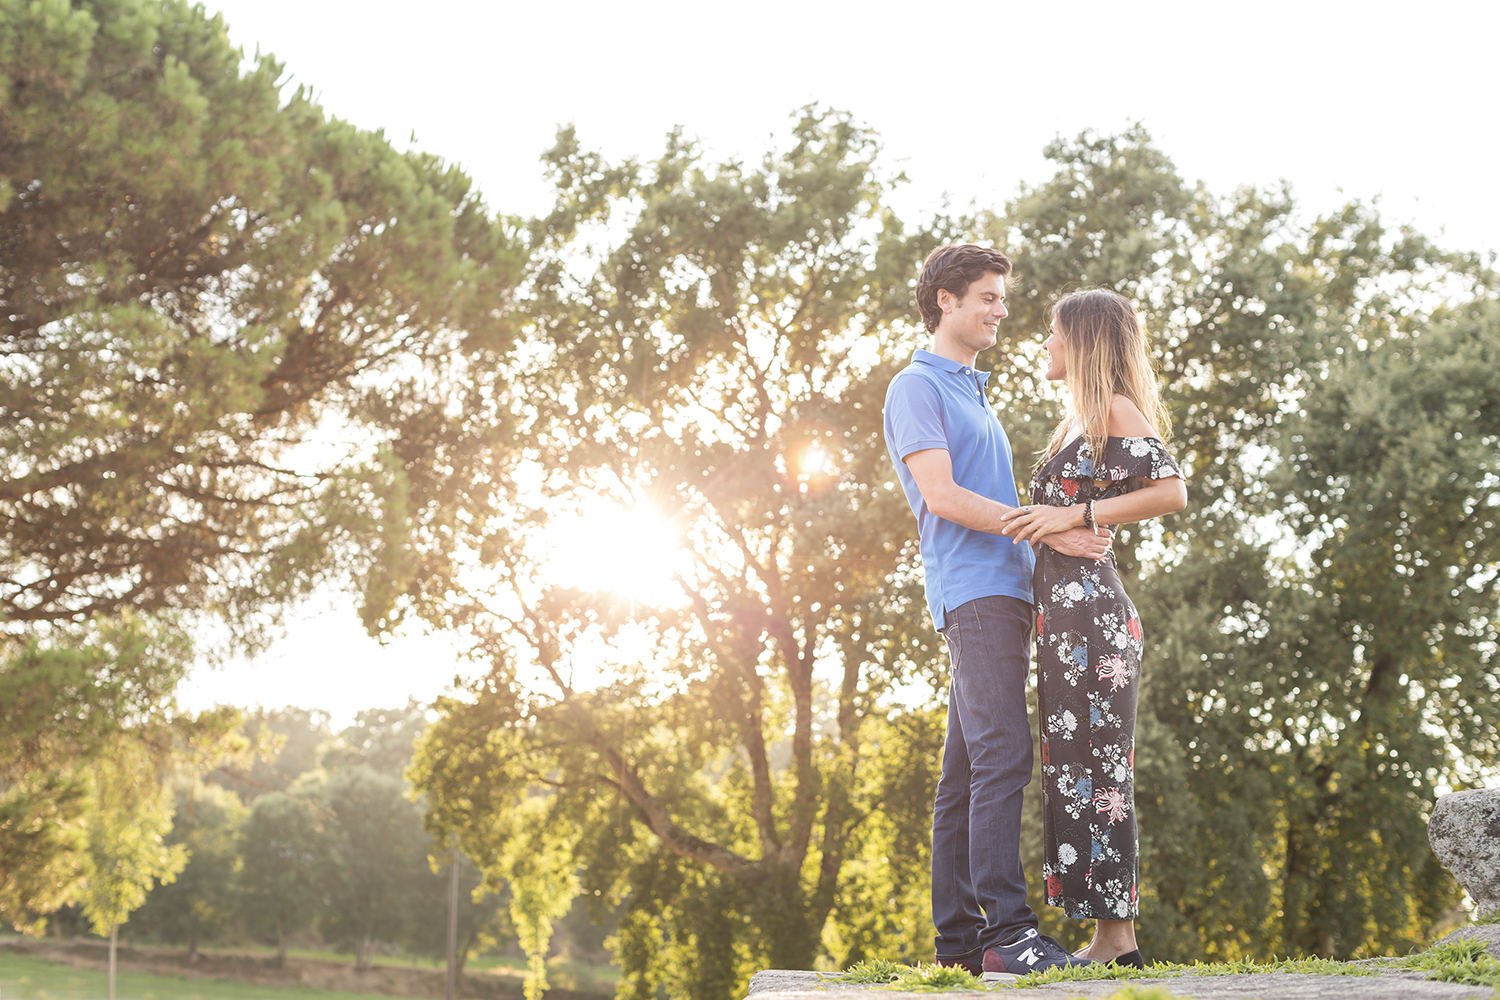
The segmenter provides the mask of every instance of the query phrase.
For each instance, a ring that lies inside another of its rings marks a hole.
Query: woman
[[[1043,792],[1046,899],[1073,919],[1095,918],[1094,938],[1077,957],[1143,967],[1132,924],[1138,912],[1138,855],[1133,796],[1133,742],[1143,637],[1140,621],[1110,557],[1100,562],[1063,555],[1038,541],[1052,533],[1081,526],[1100,530],[1181,510],[1187,502],[1183,475],[1161,442],[1171,429],[1146,348],[1146,335],[1140,316],[1127,300],[1112,291],[1092,289],[1068,294],[1053,307],[1046,378],[1066,381],[1071,397],[1070,415],[1058,426],[1031,482],[1030,505],[1006,513],[1004,534],[1034,544]]]

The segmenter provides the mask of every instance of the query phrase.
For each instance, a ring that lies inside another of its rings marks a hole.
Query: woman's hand
[[[1002,525],[1001,534],[1022,541],[1036,542],[1048,535],[1079,527],[1082,522],[1077,508],[1038,504],[1014,508],[1001,516]]]

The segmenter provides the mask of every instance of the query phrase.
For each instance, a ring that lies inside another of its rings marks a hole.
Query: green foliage
[[[922,335],[911,326],[910,282],[924,250],[970,225],[946,219],[912,234],[880,206],[872,139],[839,115],[808,114],[788,150],[759,166],[706,164],[678,134],[655,163],[606,164],[565,131],[549,159],[559,206],[533,228],[532,366],[513,370],[530,446],[510,458],[535,495],[474,545],[496,567],[492,586],[456,594],[441,619],[468,622],[495,669],[464,698],[445,700],[411,767],[435,833],[452,832],[498,883],[522,801],[546,814],[531,827],[573,853],[582,885],[620,902],[621,996],[723,997],[751,966],[809,967],[816,947],[840,964],[889,953],[916,963],[930,954],[923,914],[931,785],[943,725],[929,704],[892,712],[882,700],[895,684],[943,686],[943,658],[921,610],[908,513],[893,490],[878,419],[884,385]],[[1122,530],[1116,556],[1149,630],[1136,765],[1143,854],[1142,914],[1165,958],[1370,954],[1418,945],[1458,894],[1425,845],[1422,826],[1436,786],[1496,762],[1500,666],[1495,660],[1497,450],[1494,276],[1475,259],[1444,253],[1357,206],[1299,228],[1288,193],[1242,190],[1223,200],[1186,185],[1143,130],[1053,143],[1057,175],[972,225],[1014,256],[1017,283],[992,393],[1016,448],[1019,479],[1060,415],[1057,394],[1036,375],[1048,301],[1078,283],[1107,284],[1141,301],[1148,315],[1193,501],[1179,518]],[[678,571],[684,604],[562,588],[545,579],[534,532],[590,494],[668,513],[695,563]],[[588,656],[597,677],[576,682],[579,651],[607,649],[633,626],[650,638],[643,651]],[[834,457],[835,474],[797,465],[813,443]],[[1069,940],[1082,930],[1039,904],[1046,930]],[[1030,836],[1028,870],[1040,870],[1039,835]]]
[[[288,706],[280,709],[257,708],[247,712],[240,729],[253,749],[240,767],[221,767],[210,776],[211,781],[235,792],[247,804],[259,795],[272,791],[287,791],[300,776],[319,768],[327,746],[333,739],[327,711]]]
[[[1290,953],[1346,956],[1410,950],[1456,899],[1457,888],[1432,857],[1425,840],[1426,813],[1440,783],[1462,785],[1474,768],[1495,764],[1500,667],[1494,659],[1496,455],[1494,353],[1500,340],[1492,275],[1476,259],[1443,253],[1412,233],[1391,233],[1359,205],[1299,229],[1287,193],[1242,190],[1226,200],[1188,189],[1142,129],[1115,136],[1086,135],[1048,147],[1059,171],[985,224],[990,236],[1013,252],[1019,285],[995,365],[1002,369],[1001,402],[1022,477],[1060,412],[1035,377],[1036,346],[1051,298],[1076,283],[1099,283],[1129,294],[1145,307],[1176,428],[1175,451],[1189,469],[1190,507],[1162,524],[1128,527],[1117,540],[1118,561],[1147,628],[1148,647],[1138,727],[1136,798],[1142,837],[1142,921],[1153,927],[1157,954],[1180,959]],[[1084,929],[1043,908],[1044,931],[1078,942]]]
[[[1434,792],[1500,763],[1500,531],[1500,316],[1495,276],[1476,259],[1445,253],[1359,206],[1301,225],[1288,192],[1193,190],[1142,129],[1053,142],[1054,175],[995,213],[908,229],[886,209],[876,138],[845,115],[806,110],[785,148],[756,163],[710,163],[678,132],[655,162],[608,163],[565,130],[546,157],[556,208],[527,227],[490,216],[459,171],[325,116],[304,91],[282,93],[273,59],[244,64],[217,19],[178,0],[0,0],[0,299],[0,833],[0,915],[30,929],[89,882],[95,923],[129,911],[146,872],[169,875],[193,833],[164,845],[166,759],[225,720],[179,718],[169,702],[188,652],[171,610],[220,613],[249,644],[284,602],[333,577],[351,580],[373,632],[412,614],[469,636],[493,667],[418,742],[408,770],[429,811],[425,838],[396,778],[421,721],[417,708],[365,717],[336,740],[314,715],[259,718],[252,728],[286,737],[280,758],[234,778],[245,799],[326,763],[328,782],[257,799],[240,842],[246,871],[268,880],[239,906],[250,927],[281,939],[316,920],[364,957],[377,939],[415,939],[388,911],[435,894],[438,874],[390,875],[453,836],[508,901],[542,989],[550,928],[581,890],[598,912],[619,910],[620,997],[726,999],[754,967],[930,956],[923,899],[945,664],[923,606],[912,528],[880,437],[883,387],[923,338],[910,303],[915,266],[935,243],[981,235],[1012,253],[1017,282],[992,385],[1023,479],[1061,409],[1035,367],[1048,301],[1081,282],[1122,290],[1146,308],[1193,500],[1177,518],[1120,532],[1117,559],[1149,631],[1138,731],[1143,915],[1167,958],[1374,954],[1420,945],[1459,893],[1428,850],[1423,827]],[[655,510],[693,556],[676,569],[683,600],[566,588],[547,578],[540,533],[593,498]],[[150,751],[119,790],[98,782],[96,761],[127,736]],[[97,851],[127,814],[138,818],[113,859]],[[1041,907],[1045,930],[1072,939],[1080,929]],[[356,448],[317,449],[330,426]]]
[[[919,992],[982,990],[986,988],[980,980],[963,968],[933,964],[924,964],[913,967],[900,966],[896,976],[886,988],[896,990]]]
[[[895,982],[900,975],[903,968],[900,964],[887,959],[872,958],[861,960],[852,964],[842,973],[832,977],[825,977],[851,984],[883,984]]]
[[[484,511],[496,486],[481,470],[486,436],[496,432],[496,413],[474,423],[488,361],[507,348],[506,300],[524,253],[515,233],[486,213],[463,174],[429,156],[398,154],[382,137],[325,117],[305,91],[282,93],[280,64],[265,56],[244,67],[220,20],[185,2],[6,0],[0,7],[3,100],[0,104],[0,299],[0,455],[8,474],[0,494],[0,615],[13,635],[28,623],[79,621],[92,614],[183,608],[224,611],[249,640],[264,610],[339,571],[357,580],[370,627],[396,613],[395,601],[444,575],[444,527],[458,509]],[[342,425],[359,449],[329,449],[321,463],[293,453],[325,420]]]
[[[116,733],[176,724],[170,698],[188,659],[173,611],[220,614],[242,643],[259,642],[285,602],[336,574],[355,582],[369,628],[391,621],[452,568],[447,524],[462,512],[482,517],[502,487],[489,473],[487,450],[506,427],[483,383],[511,342],[505,309],[525,251],[515,227],[490,217],[461,172],[322,114],[306,92],[282,93],[280,66],[267,56],[245,66],[219,19],[181,0],[0,0],[0,407],[0,885],[0,917],[36,929],[38,917],[69,899],[83,869],[81,832],[93,800],[76,768]],[[354,448],[316,448],[327,427],[360,443]]]
[[[108,936],[142,904],[154,882],[170,882],[185,868],[188,857],[185,845],[169,845],[163,840],[171,828],[174,806],[171,790],[162,786],[154,756],[122,739],[92,761],[88,769],[92,806],[85,817],[86,848],[82,856],[83,873],[80,896],[83,912],[99,935]]]
[[[326,782],[312,791],[323,819],[329,863],[321,883],[329,896],[319,927],[324,938],[355,953],[357,969],[370,967],[373,947],[378,942],[400,940],[414,915],[411,904],[419,883],[440,881],[421,861],[428,855],[428,837],[422,827],[420,810],[407,798],[402,780],[359,766],[335,772]],[[427,918],[436,919],[441,910]]]
[[[1155,962],[1144,970],[1112,963],[1052,968],[1020,977],[1012,986],[1025,987],[1075,980],[1161,978],[1190,974],[1199,976],[1242,975],[1278,972],[1335,976],[1377,976],[1379,971],[1364,965],[1319,958],[1276,959],[1267,961],[1246,959],[1230,962],[1195,962],[1188,964]]]
[[[874,137],[844,116],[809,110],[796,124],[788,148],[757,165],[708,163],[677,134],[654,164],[605,164],[565,132],[547,160],[558,188],[557,209],[533,228],[534,362],[511,372],[528,448],[513,455],[517,476],[542,477],[538,489],[474,546],[493,567],[493,587],[456,591],[442,619],[467,621],[495,668],[468,696],[438,703],[439,718],[419,744],[410,775],[430,804],[433,833],[457,832],[463,849],[497,884],[510,876],[514,842],[556,845],[568,852],[582,887],[623,908],[614,946],[622,964],[621,996],[729,997],[754,967],[810,967],[833,909],[862,914],[837,946],[856,957],[902,937],[902,954],[931,955],[919,918],[936,733],[929,705],[893,712],[883,701],[891,686],[921,678],[937,686],[943,673],[911,563],[916,550],[903,497],[891,478],[880,428],[884,386],[915,344],[908,306],[915,267],[940,234],[906,232],[882,205]],[[642,596],[562,589],[546,580],[534,528],[592,496],[650,507],[668,517],[694,551],[681,605],[656,607]],[[648,631],[651,649],[608,666],[597,683],[573,683],[572,650],[585,642],[609,643],[636,624]],[[829,455],[836,472],[800,464],[814,445]]]
[[[270,936],[276,943],[278,961],[284,961],[289,936],[312,926],[323,901],[323,887],[332,858],[322,816],[306,798],[273,791],[255,800],[240,830],[239,853],[242,860],[236,896],[243,925],[253,934]]]
[[[163,813],[154,804],[172,759],[193,756],[222,738],[234,719],[220,711],[193,717],[177,714],[169,697],[191,652],[185,637],[169,623],[127,614],[115,620],[52,629],[23,643],[0,645],[0,917],[31,932],[41,931],[45,915],[76,899],[91,865],[114,865],[100,855],[90,861],[91,824],[126,824],[136,808],[171,821],[170,798]],[[115,766],[127,768],[122,779],[101,785],[96,769]],[[104,837],[108,830],[98,827],[91,835]],[[102,904],[109,913],[119,909],[113,903]]]
[[[392,710],[372,709],[357,713],[353,724],[339,733],[335,744],[323,752],[321,759],[323,766],[331,770],[354,766],[364,766],[380,773],[399,776],[411,760],[413,741],[427,724],[426,706],[412,698],[404,708]]]
[[[187,865],[173,880],[159,881],[133,919],[131,928],[168,942],[188,945],[190,952],[195,954],[200,943],[218,938],[234,928],[238,901],[234,892],[241,862],[237,840],[247,809],[233,796],[217,786],[195,784],[177,791],[172,828],[163,842],[169,847],[180,847],[187,853]]]

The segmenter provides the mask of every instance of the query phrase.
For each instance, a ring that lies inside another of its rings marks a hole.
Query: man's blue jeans
[[[952,663],[947,731],[933,820],[932,901],[938,959],[962,959],[979,965],[984,949],[994,947],[1039,924],[1026,899],[1026,880],[1019,853],[1023,791],[1032,776],[1032,740],[1025,695],[1034,607],[1016,597],[994,596],[974,600],[947,612],[946,638]]]

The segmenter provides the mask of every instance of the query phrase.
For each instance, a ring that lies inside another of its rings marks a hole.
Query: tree
[[[180,678],[183,662],[169,657],[97,658],[125,633],[187,626],[174,612],[221,615],[240,642],[256,643],[287,601],[336,574],[362,593],[364,623],[376,630],[403,593],[443,587],[451,520],[488,509],[500,485],[489,476],[484,453],[506,420],[487,409],[485,375],[509,344],[506,303],[524,251],[511,227],[487,213],[462,173],[429,156],[396,153],[384,139],[325,116],[305,91],[282,93],[280,65],[267,56],[244,68],[219,19],[186,2],[0,1],[0,301],[0,686],[23,692],[28,717],[121,726],[135,705],[157,713]],[[77,846],[67,828],[80,801],[62,775],[7,760],[0,778],[0,837],[25,840],[26,882],[3,892],[6,917],[30,922],[66,896]],[[332,426],[352,448],[307,447]],[[67,731],[51,759],[69,760]]]
[[[86,815],[87,848],[83,856],[82,909],[98,935],[109,937],[108,996],[114,1000],[118,928],[144,902],[153,882],[170,883],[187,864],[187,849],[182,845],[166,845],[163,837],[171,828],[173,801],[170,790],[162,786],[156,758],[131,741],[121,740],[107,753],[95,758],[89,769],[94,806]]]
[[[568,132],[548,159],[561,199],[534,237],[534,367],[516,370],[512,408],[524,417],[517,481],[538,483],[531,500],[472,544],[497,570],[446,614],[474,631],[496,666],[465,698],[442,701],[411,769],[437,834],[453,830],[494,881],[549,883],[534,926],[562,906],[564,872],[622,910],[616,946],[628,995],[724,996],[738,964],[806,964],[820,947],[835,963],[872,953],[919,956],[926,923],[888,912],[925,909],[925,826],[941,720],[884,703],[892,684],[922,679],[941,690],[943,661],[919,609],[908,522],[879,447],[879,392],[911,344],[909,279],[925,248],[969,224],[943,220],[911,237],[870,196],[866,136],[835,117],[802,121],[793,151],[759,169],[704,166],[678,137],[655,165],[612,165],[582,152]],[[1434,788],[1494,762],[1493,557],[1489,545],[1496,440],[1478,414],[1491,403],[1486,379],[1415,374],[1430,345],[1466,370],[1485,365],[1494,348],[1494,276],[1474,258],[1442,252],[1413,233],[1390,234],[1360,206],[1300,226],[1289,193],[1242,190],[1225,199],[1188,187],[1142,129],[1053,143],[1057,175],[972,225],[1014,255],[1018,281],[992,396],[1015,442],[1019,480],[1059,414],[1059,397],[1034,374],[1047,303],[1069,285],[1100,283],[1127,293],[1147,310],[1193,500],[1182,516],[1120,532],[1117,560],[1150,627],[1138,741],[1144,909],[1164,957],[1374,953],[1418,944],[1457,894],[1418,836]],[[693,561],[677,569],[680,605],[622,586],[615,596],[549,583],[535,532],[586,492],[665,514]],[[1392,622],[1400,666],[1374,667],[1367,603]],[[559,844],[572,848],[543,878],[525,867]],[[1355,497],[1374,519],[1355,527],[1334,513]],[[1049,930],[1071,937],[1082,931],[1042,909]],[[1461,393],[1448,401],[1431,388],[1447,377]]]
[[[323,755],[323,765],[331,769],[362,765],[381,773],[399,776],[411,760],[413,742],[428,722],[426,706],[411,698],[405,707],[393,709],[372,709],[356,713],[354,724],[339,732],[337,743]]]
[[[463,173],[430,156],[397,153],[384,138],[324,116],[304,90],[283,94],[280,64],[261,56],[244,71],[220,19],[189,3],[4,0],[0,17],[6,99],[0,112],[0,445],[8,476],[0,487],[0,621],[12,636],[41,623],[177,608],[223,612],[245,638],[264,621],[256,616],[337,571],[356,581],[367,626],[384,621],[398,595],[444,574],[447,526],[459,512],[487,510],[496,489],[471,425],[478,412],[485,437],[505,421],[486,407],[483,373],[510,342],[504,310],[524,252],[514,231],[488,215]],[[330,423],[353,448],[302,449]]]
[[[942,233],[907,233],[882,204],[874,138],[844,116],[810,110],[797,121],[789,148],[758,165],[708,164],[676,133],[656,163],[611,165],[582,150],[568,131],[546,159],[558,190],[558,208],[534,228],[534,363],[511,374],[527,450],[512,457],[541,480],[541,490],[509,522],[493,521],[473,546],[495,569],[492,589],[470,588],[447,614],[476,633],[495,668],[468,698],[439,701],[439,717],[422,737],[411,774],[430,804],[434,835],[457,831],[464,852],[513,893],[512,915],[535,962],[549,922],[567,911],[571,877],[602,905],[623,904],[616,947],[624,972],[622,996],[651,997],[662,982],[674,996],[728,997],[752,967],[811,967],[830,913],[890,909],[888,881],[848,877],[853,860],[926,849],[905,831],[926,827],[929,805],[903,793],[913,777],[880,764],[914,731],[932,736],[925,707],[906,714],[884,701],[892,686],[922,676],[938,687],[942,668],[921,596],[910,515],[890,473],[880,428],[884,386],[918,339],[907,317],[916,266]],[[677,574],[685,597],[676,607],[630,591],[610,595],[547,585],[535,528],[591,496],[661,513],[692,558]],[[649,650],[599,667],[578,651],[640,627]],[[866,920],[846,948],[870,948],[888,927]],[[904,906],[922,891],[911,884],[895,890]]]
[[[322,710],[289,706],[279,709],[255,709],[247,712],[241,730],[255,751],[245,768],[219,768],[211,777],[212,782],[236,792],[247,805],[258,796],[271,791],[287,791],[302,774],[319,769],[323,755],[333,738],[328,713]]]
[[[355,954],[357,970],[370,968],[377,944],[400,942],[407,933],[410,920],[419,919],[444,923],[445,905],[424,914],[419,909],[424,887],[447,882],[428,868],[429,838],[423,828],[420,809],[406,797],[406,787],[402,779],[359,766],[338,770],[314,792],[319,809],[324,813],[330,853],[324,881],[327,896],[319,928],[324,938]],[[435,896],[446,904],[446,893]]]
[[[457,860],[459,879],[456,949],[457,970],[462,973],[468,959],[517,940],[516,930],[509,916],[509,894],[493,892],[486,887],[483,874],[459,854]],[[433,843],[427,878],[417,877],[417,890],[407,912],[408,919],[400,944],[405,953],[443,961],[447,953],[447,913],[449,890],[449,864],[454,863],[449,854]]]
[[[1150,641],[1140,717],[1137,800],[1142,815],[1143,905],[1163,957],[1404,952],[1424,940],[1457,891],[1432,858],[1421,833],[1435,787],[1494,761],[1493,701],[1498,667],[1484,645],[1494,628],[1488,511],[1495,487],[1474,470],[1493,468],[1495,449],[1483,415],[1491,389],[1482,378],[1454,379],[1451,401],[1430,389],[1433,352],[1482,363],[1495,348],[1494,277],[1474,258],[1442,252],[1413,233],[1387,233],[1373,213],[1356,206],[1301,228],[1288,194],[1243,190],[1223,201],[1188,189],[1140,129],[1118,136],[1087,135],[1049,147],[1059,173],[1015,200],[989,230],[1014,250],[1022,289],[1006,328],[1019,339],[1042,327],[1045,304],[1071,283],[1100,283],[1129,294],[1147,307],[1178,432],[1175,448],[1190,470],[1191,507],[1162,526],[1126,529],[1116,546]],[[1058,412],[1027,374],[1031,348],[1012,343],[1005,406],[1038,447]],[[1412,588],[1410,558],[1431,564],[1424,592]],[[1078,932],[1042,912],[1063,937]],[[1413,556],[1412,532],[1425,535]]]
[[[312,927],[326,899],[327,870],[332,861],[333,852],[324,817],[309,798],[274,792],[256,798],[241,829],[239,844],[242,866],[236,883],[241,918],[252,933],[272,937],[277,949],[276,964],[284,963],[290,936]]]
[[[133,921],[144,931],[170,943],[187,944],[190,958],[196,958],[199,944],[220,937],[232,927],[239,904],[234,891],[240,864],[239,847],[240,828],[248,811],[237,798],[218,786],[194,784],[177,790],[172,827],[164,842],[171,849],[179,846],[187,852],[187,866],[172,880],[157,882]]]
[[[237,719],[231,711],[220,711],[191,716],[178,712],[169,697],[192,654],[180,631],[167,624],[126,613],[119,620],[58,628],[0,651],[0,917],[30,931],[41,931],[46,915],[75,899],[87,867],[87,828],[100,808],[126,809],[126,800],[101,805],[93,765],[126,745],[148,755],[156,772],[165,773],[180,753],[205,755],[205,749],[222,742]]]

